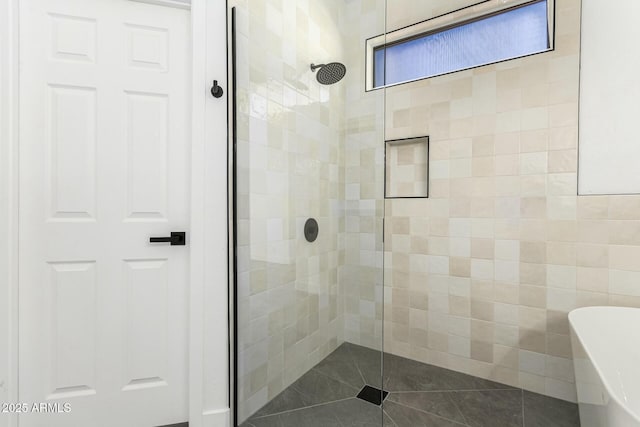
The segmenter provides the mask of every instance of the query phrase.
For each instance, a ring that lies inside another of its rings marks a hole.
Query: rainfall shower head
[[[315,72],[319,67],[316,77],[318,82],[324,85],[331,85],[336,83],[340,81],[346,74],[347,69],[345,65],[341,63],[335,62],[330,63],[317,65],[311,64],[311,70]]]

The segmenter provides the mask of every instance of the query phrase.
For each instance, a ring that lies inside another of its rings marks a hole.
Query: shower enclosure
[[[545,215],[544,203],[518,198],[532,185],[546,182],[544,177],[521,176],[517,165],[548,158],[538,155],[518,158],[520,139],[527,150],[547,148],[546,131],[527,127],[551,125],[543,108],[525,108],[526,103],[542,104],[547,98],[534,96],[548,85],[550,62],[558,58],[562,67],[575,58],[574,36],[562,38],[557,53],[546,43],[536,54],[486,65],[481,54],[478,66],[403,83],[404,67],[421,73],[430,60],[446,68],[461,50],[448,44],[471,34],[473,40],[496,41],[492,36],[475,37],[467,25],[489,31],[494,27],[531,35],[509,19],[531,15],[540,40],[545,42],[556,2],[563,18],[558,24],[562,34],[574,34],[568,25],[579,21],[575,0],[392,0],[230,0],[232,63],[234,250],[232,393],[235,425],[244,427],[371,426],[414,427],[426,426],[519,427],[526,426],[578,427],[578,421],[567,346],[566,316],[552,303],[553,311],[540,306],[544,255],[534,215]],[[524,225],[532,228],[526,236],[535,242],[519,242]],[[480,53],[493,52],[483,44]],[[554,75],[572,77],[574,71]]]
[[[370,400],[381,400],[382,362],[384,158],[384,91],[364,92],[364,40],[384,33],[385,0],[355,1],[246,0],[230,2],[234,51],[235,97],[235,129],[236,339],[236,420],[239,425],[333,425],[337,415],[372,425],[382,423],[382,408],[357,398],[358,394]]]

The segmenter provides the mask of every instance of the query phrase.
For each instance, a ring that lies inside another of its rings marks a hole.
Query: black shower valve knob
[[[215,98],[219,98],[223,96],[224,92],[224,91],[222,87],[218,85],[218,81],[214,79],[213,84],[213,85],[211,89],[211,93]]]

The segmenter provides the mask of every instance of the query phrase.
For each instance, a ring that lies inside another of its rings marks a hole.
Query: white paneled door
[[[166,243],[149,243],[150,237],[164,237],[176,232],[189,232],[190,100],[190,16],[187,10],[124,0],[20,0],[20,218],[19,397],[24,404],[49,403],[38,412],[20,415],[20,427],[159,426],[188,420],[188,332],[189,246],[172,246]]]

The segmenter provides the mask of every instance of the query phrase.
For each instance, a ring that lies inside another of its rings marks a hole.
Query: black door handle
[[[171,232],[170,237],[151,237],[149,241],[152,243],[170,243],[171,246],[182,246],[186,245],[186,232]]]

